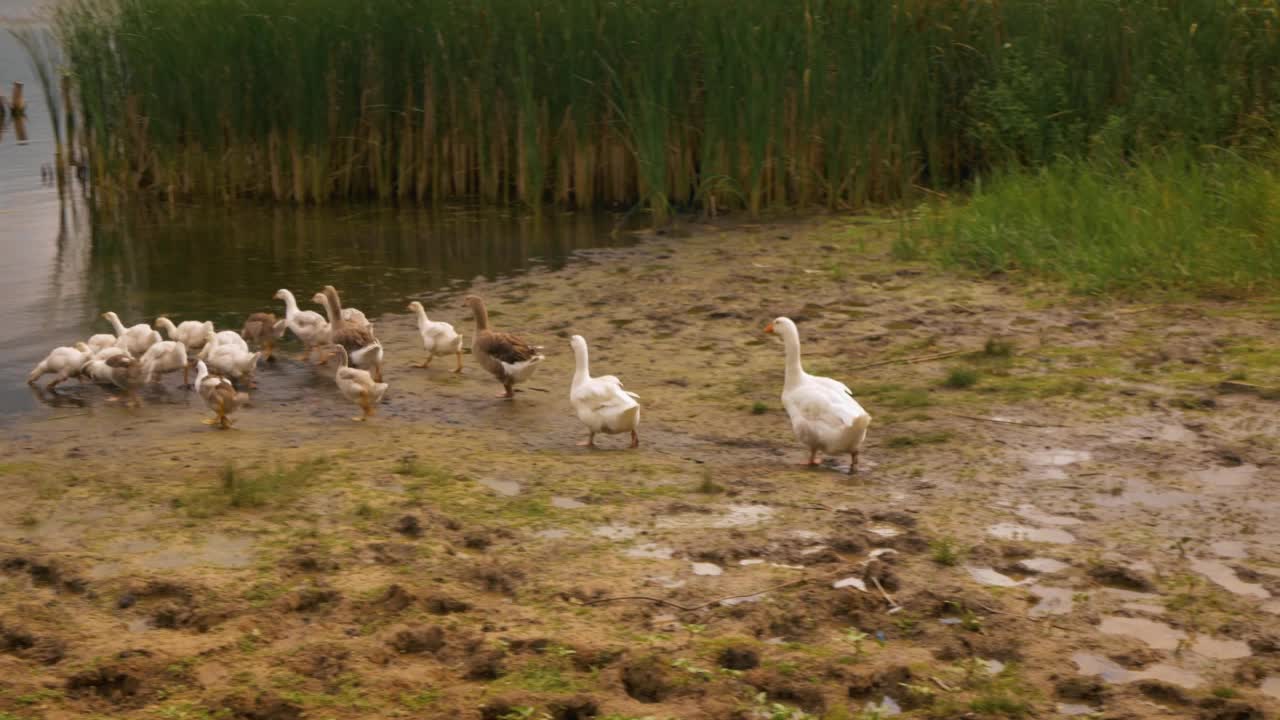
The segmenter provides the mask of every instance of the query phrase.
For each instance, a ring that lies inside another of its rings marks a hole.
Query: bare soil
[[[489,300],[495,325],[546,346],[548,359],[514,402],[491,397],[500,386],[471,363],[456,377],[444,362],[422,371],[412,317],[381,317],[391,391],[371,423],[358,424],[325,376],[286,357],[259,372],[260,391],[229,432],[201,425],[202,405],[173,386],[134,410],[98,400],[5,427],[0,466],[0,718],[619,718],[954,717],[1261,718],[1280,712],[1280,404],[1280,306],[1273,303],[1110,303],[1006,279],[971,280],[891,258],[895,226],[871,219],[826,218],[735,227],[697,226],[622,249],[586,253],[567,268],[470,286]],[[761,327],[781,313],[798,321],[808,370],[845,380],[874,418],[861,466],[850,476],[846,458],[807,470],[779,402],[783,350]],[[617,374],[644,403],[640,449],[606,436],[596,451],[574,446],[586,436],[567,404],[573,332],[589,338],[595,373]],[[458,293],[424,298],[430,314],[469,329]]]

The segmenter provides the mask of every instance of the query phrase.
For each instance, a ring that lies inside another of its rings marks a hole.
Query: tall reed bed
[[[580,206],[645,203],[659,217],[676,207],[858,206],[899,200],[917,187],[950,187],[992,167],[1039,164],[1059,155],[1080,156],[1101,145],[1119,152],[1166,142],[1241,145],[1274,132],[1280,100],[1280,21],[1275,0],[657,0],[253,0],[65,0],[55,20],[75,77],[93,180],[100,198],[147,192],[171,197],[264,199],[305,204],[361,200],[417,204],[468,196],[492,202]]]

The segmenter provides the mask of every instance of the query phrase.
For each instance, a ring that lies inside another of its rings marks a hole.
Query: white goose
[[[122,380],[129,374],[125,371],[134,361],[126,350],[117,346],[112,346],[103,349],[93,355],[92,359],[84,366],[83,373],[94,382],[103,385],[113,385],[123,388],[127,386]]]
[[[249,388],[256,387],[254,374],[261,352],[249,352],[246,342],[234,331],[224,331],[234,336],[235,341],[226,340],[206,347],[208,354],[201,359],[206,362],[208,367],[226,377],[236,380],[246,379]]]
[[[361,407],[362,415],[351,418],[357,421],[364,421],[374,413],[374,405],[380,401],[388,388],[386,383],[376,382],[370,372],[349,366],[348,353],[344,345],[336,344],[332,347],[340,358],[340,365],[335,376],[335,382],[343,396]]]
[[[183,388],[190,387],[189,378],[189,369],[187,348],[181,341],[169,340],[154,344],[144,353],[140,359],[144,381],[148,383],[160,381],[162,375],[179,370],[183,371]]]
[[[329,323],[318,313],[308,310],[304,311],[299,309],[295,298],[291,291],[284,289],[279,289],[273,297],[283,300],[286,306],[285,319],[286,326],[304,345],[306,350],[300,359],[308,360],[316,347],[329,343]]]
[[[143,322],[127,328],[122,323],[115,312],[106,312],[101,316],[110,322],[117,337],[117,344],[125,349],[134,357],[140,357],[152,345],[162,340],[160,334]]]
[[[32,370],[27,379],[28,384],[33,385],[45,374],[52,374],[56,377],[46,385],[46,389],[52,390],[60,383],[65,381],[72,377],[79,376],[82,371],[93,358],[90,348],[86,343],[81,342],[72,347],[60,347],[56,348]]]
[[[426,361],[419,363],[413,363],[414,367],[427,368],[436,355],[456,354],[457,362],[454,372],[459,374],[462,370],[462,352],[463,340],[451,324],[441,321],[430,321],[422,304],[416,300],[408,304],[408,309],[416,313],[419,332],[427,355]]]
[[[237,348],[247,353],[249,349],[248,345],[244,338],[237,332],[230,330],[224,330],[216,333],[210,337],[197,356],[200,359],[207,360],[212,353],[219,348],[224,346]]]
[[[215,329],[213,323],[209,321],[204,322],[188,320],[176,325],[168,318],[164,316],[156,318],[155,327],[165,330],[170,340],[180,342],[184,345],[189,352],[196,352],[202,349],[215,334]]]
[[[97,354],[103,350],[117,345],[118,339],[114,334],[103,333],[93,335],[88,339],[87,344],[93,354]]]
[[[859,451],[864,441],[871,417],[853,397],[849,388],[841,382],[829,378],[810,375],[802,369],[798,330],[792,320],[779,316],[765,328],[765,332],[778,334],[782,337],[785,347],[786,358],[784,386],[781,399],[791,421],[796,438],[811,450],[807,465],[818,465],[816,457],[819,450],[829,455],[849,454],[851,458],[850,473],[857,468]]]
[[[570,391],[570,401],[580,419],[588,428],[590,437],[579,445],[594,447],[594,437],[596,433],[617,434],[629,432],[631,436],[631,449],[639,446],[637,430],[640,418],[640,407],[636,400],[639,396],[623,389],[622,383],[617,377],[610,375],[593,378],[590,374],[588,348],[585,338],[575,334],[570,340],[575,359],[575,368]]]

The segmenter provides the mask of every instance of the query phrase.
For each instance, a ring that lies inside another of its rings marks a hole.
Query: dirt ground
[[[90,386],[72,388],[50,411],[5,426],[0,450],[0,720],[19,718],[756,718],[955,717],[1264,718],[1280,713],[1280,400],[1266,388],[1280,387],[1280,306],[1273,303],[1112,304],[1001,278],[978,282],[891,258],[896,225],[871,219],[826,218],[735,227],[698,226],[643,238],[632,248],[585,253],[567,268],[471,286],[489,300],[495,325],[546,346],[548,359],[513,403],[491,397],[500,387],[468,358],[464,375],[408,367],[420,346],[409,314],[380,318],[391,390],[372,423],[357,424],[327,378],[290,357],[259,371],[260,390],[229,432],[200,424],[205,409],[172,381],[130,411]],[[808,470],[780,404],[783,348],[761,328],[782,313],[799,323],[808,371],[843,379],[874,418],[859,470],[847,475],[847,460]],[[590,340],[594,372],[617,374],[644,404],[639,450],[612,436],[593,452],[567,403],[573,332]],[[472,332],[457,292],[422,298],[430,314]]]

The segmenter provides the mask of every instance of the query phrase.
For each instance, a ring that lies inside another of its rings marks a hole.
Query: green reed
[[[172,198],[251,198],[303,204],[365,200],[419,204],[454,198],[574,206],[646,204],[659,218],[671,207],[851,207],[899,201],[919,187],[950,188],[994,167],[1037,166],[1059,156],[1084,157],[1100,146],[1124,151],[1164,144],[1239,146],[1274,132],[1280,97],[1280,21],[1275,0],[900,0],[559,0],[393,0],[377,3],[326,0],[65,0],[55,20],[74,77],[95,190],[108,199],[143,193]]]

